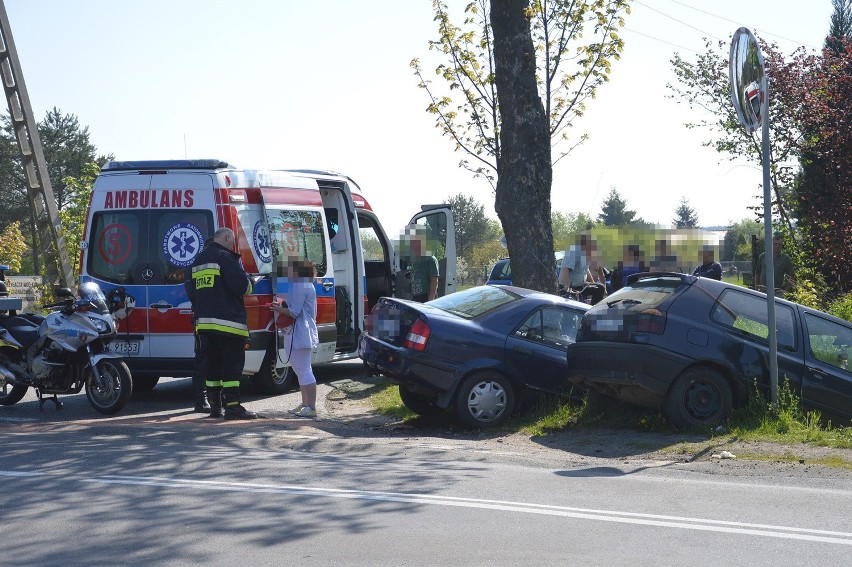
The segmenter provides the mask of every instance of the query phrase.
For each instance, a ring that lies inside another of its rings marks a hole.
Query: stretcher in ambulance
[[[241,261],[255,284],[245,300],[250,333],[244,373],[262,393],[284,393],[297,384],[287,362],[285,338],[276,328],[267,306],[275,294],[285,297],[289,288],[284,269],[289,259],[305,258],[316,264],[317,319],[321,345],[312,353],[315,364],[355,358],[366,315],[380,296],[411,297],[410,274],[399,268],[406,263],[353,179],[335,173],[310,170],[245,170],[217,160],[108,162],[94,183],[80,259],[80,280],[98,282],[119,313],[127,314],[119,323],[119,339],[109,344],[112,351],[124,354],[133,374],[134,390],[152,390],[161,377],[188,376],[192,372],[194,353],[192,309],[183,285],[189,269],[204,243],[220,226],[234,229]],[[412,219],[406,231],[424,235],[440,265],[439,296],[455,291],[455,244],[452,212],[447,205],[426,205]]]

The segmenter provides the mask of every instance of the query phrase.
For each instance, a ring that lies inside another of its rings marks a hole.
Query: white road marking
[[[6,471],[0,470],[0,477],[23,477],[40,476],[44,473],[36,472],[12,471]]]
[[[408,493],[379,492],[280,485],[223,482],[161,477],[150,477],[115,475],[108,475],[103,477],[85,480],[83,482],[128,485],[155,486],[169,488],[185,488],[273,494],[295,494],[322,497],[473,508],[632,524],[759,536],[845,545],[852,545],[852,533],[765,524],[756,524],[718,520],[580,508],[507,501],[502,501]]]

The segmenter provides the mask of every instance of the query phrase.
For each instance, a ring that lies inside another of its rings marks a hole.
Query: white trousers
[[[316,379],[312,370],[311,363],[311,348],[305,348],[301,349],[291,349],[289,363],[293,370],[296,374],[300,385],[305,385],[316,384]]]

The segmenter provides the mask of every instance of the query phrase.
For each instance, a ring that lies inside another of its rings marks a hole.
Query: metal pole
[[[776,405],[778,399],[778,383],[777,340],[776,327],[774,265],[772,235],[772,217],[770,175],[770,160],[769,117],[768,109],[769,105],[768,75],[764,74],[762,81],[762,89],[764,96],[761,112],[763,117],[762,124],[762,150],[763,172],[764,206],[764,220],[765,258],[764,267],[766,290],[767,295],[768,323],[770,401]]]

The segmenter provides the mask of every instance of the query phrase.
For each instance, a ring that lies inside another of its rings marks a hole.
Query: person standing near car
[[[702,250],[702,264],[694,270],[693,275],[717,280],[721,281],[722,275],[722,270],[721,266],[714,258],[714,251],[712,246],[705,246]]]
[[[788,255],[782,251],[782,236],[778,233],[773,234],[773,264],[774,282],[775,288],[785,291],[791,291],[794,282],[795,270],[792,261]],[[765,276],[765,253],[760,253],[755,269],[756,281],[759,286],[766,287]]]
[[[591,262],[594,245],[593,241],[589,235],[583,234],[578,237],[577,243],[566,249],[561,265],[559,283],[565,287],[580,292],[581,297],[589,297],[593,305],[602,300],[605,294],[605,284],[596,283],[589,267]]]
[[[240,264],[239,254],[235,252],[235,234],[230,228],[220,228],[214,234],[212,243],[198,255],[191,268],[191,279],[187,284],[187,289],[193,300],[193,308],[195,319],[195,331],[199,334],[204,345],[207,377],[206,383],[208,400],[211,407],[211,417],[217,417],[222,414],[224,405],[224,419],[257,419],[257,414],[248,411],[240,403],[240,381],[245,361],[245,344],[249,337],[246,312],[243,296],[252,293],[251,280]]]
[[[420,302],[431,301],[437,297],[437,293],[439,281],[439,264],[437,258],[428,251],[424,251],[424,236],[415,232],[410,238],[411,286],[412,300]]]
[[[286,268],[286,276],[289,282],[289,290],[286,301],[282,303],[274,303],[269,307],[273,312],[293,318],[294,322],[285,341],[289,340],[288,361],[299,381],[301,397],[301,404],[288,412],[298,417],[312,418],[317,416],[316,407],[317,386],[311,363],[312,352],[319,344],[316,320],[316,292],[313,282],[316,272],[314,264],[307,260],[297,259],[289,262]]]
[[[655,255],[651,258],[650,272],[664,272],[677,273],[681,272],[676,255],[670,254],[669,249],[669,242],[667,238],[664,238],[655,240]]]

